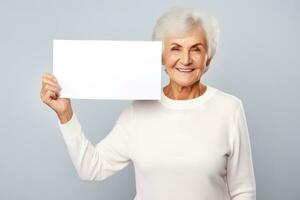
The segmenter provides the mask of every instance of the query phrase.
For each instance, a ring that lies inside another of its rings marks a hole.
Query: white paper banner
[[[79,40],[53,40],[53,75],[57,78],[59,83],[62,88],[60,98],[95,99],[122,99],[126,100],[143,99],[157,100],[161,98],[161,65],[162,41],[113,41]]]

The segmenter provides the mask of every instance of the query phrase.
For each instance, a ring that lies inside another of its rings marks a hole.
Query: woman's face
[[[210,60],[208,60],[206,39],[205,34],[201,29],[197,28],[193,28],[185,33],[179,37],[169,37],[164,40],[164,50],[162,58],[162,64],[165,65],[166,69],[171,81],[173,81],[182,86],[189,86],[200,80],[203,73],[206,65],[209,65]]]

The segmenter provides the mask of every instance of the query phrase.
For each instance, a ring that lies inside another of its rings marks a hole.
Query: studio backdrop
[[[41,102],[40,95],[42,76],[45,72],[52,73],[52,40],[57,39],[98,40],[150,40],[153,28],[158,17],[164,12],[175,6],[191,7],[197,10],[210,12],[218,18],[220,25],[220,41],[216,54],[208,72],[204,75],[202,81],[238,97],[243,101],[249,129],[257,188],[257,199],[266,200],[298,200],[300,196],[300,156],[298,155],[300,143],[300,109],[299,102],[300,96],[299,63],[300,41],[299,36],[300,2],[295,0],[280,1],[276,0],[227,1],[207,0],[175,0],[161,1],[113,0],[109,1],[89,0],[84,1],[70,0],[39,1],[35,0],[0,0],[0,52],[1,82],[0,171],[0,200],[7,200],[54,200],[96,200],[100,199],[111,200],[131,200],[135,195],[135,187],[134,166],[131,164],[123,170],[103,181],[94,182],[81,180],[72,163],[58,126],[58,120],[54,112]],[[125,100],[75,100],[71,101],[88,139],[95,144],[105,137],[111,129],[121,111],[131,101]],[[162,71],[162,86],[168,83],[167,75]]]

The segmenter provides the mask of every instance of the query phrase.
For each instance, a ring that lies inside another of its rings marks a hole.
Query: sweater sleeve
[[[232,200],[256,200],[256,186],[253,166],[252,159],[251,147],[247,124],[244,110],[243,105],[240,99],[235,118],[234,131],[231,138],[231,152],[228,158],[227,167],[227,179],[229,191]]]
[[[58,123],[70,156],[73,163],[79,176],[83,180],[93,181],[98,180],[103,180],[119,171],[128,165],[130,161],[129,154],[129,134],[132,114],[131,113],[131,105],[123,109],[118,119],[109,133],[98,143],[94,145],[87,139],[79,121],[75,113],[74,112],[71,119],[65,124]]]

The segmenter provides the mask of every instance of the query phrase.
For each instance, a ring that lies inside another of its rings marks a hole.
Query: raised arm
[[[131,120],[132,116],[131,112],[131,103],[122,111],[117,121],[109,133],[97,145],[93,145],[86,137],[79,121],[75,113],[74,112],[72,118],[68,122],[63,124],[59,121],[58,123],[65,142],[67,146],[69,154],[80,178],[84,180],[103,180],[119,171],[129,164],[130,160],[129,153],[129,149],[131,125]]]
[[[71,101],[69,98],[59,98],[61,89],[62,89],[54,75],[50,73],[45,73],[42,78],[42,86],[40,92],[40,97],[43,103],[44,103],[56,113],[58,118],[58,123],[73,163],[80,177],[85,180],[102,180],[112,175],[126,166],[130,162],[129,155],[129,145],[130,139],[129,135],[131,131],[132,104],[129,104],[122,112],[110,133],[96,145],[93,145],[86,137],[77,117],[72,108]]]

